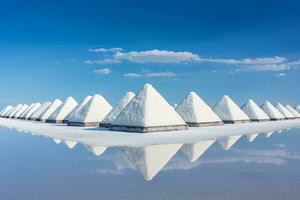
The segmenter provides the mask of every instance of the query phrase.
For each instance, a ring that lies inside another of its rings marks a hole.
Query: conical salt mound
[[[9,116],[16,108],[14,105],[12,108],[7,111],[7,112],[3,114],[3,117],[8,118]]]
[[[213,111],[222,119],[224,123],[230,123],[228,124],[237,123],[243,123],[248,122],[250,121],[248,117],[232,100],[226,95],[213,107]]]
[[[111,124],[116,118],[120,113],[127,105],[133,98],[136,95],[132,92],[127,92],[123,98],[120,101],[105,117],[101,123],[100,126],[105,127],[110,127]]]
[[[25,104],[14,114],[13,118],[17,118],[29,107],[27,106],[29,105]]]
[[[99,126],[99,124],[103,119],[110,111],[112,108],[110,104],[105,100],[105,98],[100,95],[97,94],[93,96],[93,97],[79,112],[73,115],[73,117],[69,120],[68,125],[71,126]]]
[[[64,120],[63,124],[64,123],[66,123],[84,107],[92,98],[92,96],[87,96],[68,114]]]
[[[27,110],[29,111],[25,114],[24,119],[29,119],[33,114],[34,113],[41,107],[41,104],[39,103],[35,103],[33,107],[29,110]]]
[[[1,117],[5,116],[6,113],[10,111],[13,107],[12,105],[9,105],[7,106],[2,110],[0,115]]]
[[[46,121],[53,112],[55,112],[62,103],[62,101],[58,99],[55,99],[52,103],[42,114],[38,120],[41,121]]]
[[[141,133],[162,131],[181,130],[186,130],[187,126],[183,119],[180,116],[168,102],[149,84],[145,84],[145,85],[138,93],[122,111],[112,123],[111,129],[113,130],[135,132],[141,132]]]
[[[17,104],[19,105],[16,105],[15,109],[10,113],[8,117],[10,118],[14,118],[12,117],[21,109],[23,105],[21,104]]]
[[[295,107],[295,109],[299,114],[300,112],[300,106],[299,105]]]
[[[244,112],[250,119],[251,121],[258,122],[265,121],[269,121],[270,119],[266,113],[252,100],[250,98],[241,108]]]
[[[278,103],[274,106],[281,112],[281,114],[287,119],[295,119],[294,115],[287,110],[282,104]]]
[[[181,148],[182,151],[187,157],[191,162],[195,162],[199,157],[203,155],[208,148],[216,141],[214,140],[204,140],[196,143],[190,144],[184,144]]]
[[[41,115],[51,106],[52,102],[50,101],[43,103],[30,117],[29,119],[32,120],[36,120],[40,119]]]
[[[270,120],[276,121],[277,120],[281,120],[285,119],[285,117],[268,101],[266,101],[261,105],[261,109],[269,116]]]
[[[166,144],[164,145],[155,145],[140,147],[120,147],[119,150],[121,153],[129,163],[130,165],[134,167],[143,175],[146,180],[152,180],[155,175],[161,170],[176,153],[180,148],[183,144]]]
[[[63,121],[65,118],[78,104],[72,97],[68,97],[65,102],[58,107],[50,116],[46,121],[48,123],[63,123]]]
[[[238,136],[231,136],[224,138],[222,138],[218,141],[221,146],[222,146],[224,150],[228,150],[240,139],[241,135],[236,135]]]
[[[95,146],[89,145],[85,145],[86,148],[96,156],[99,156],[104,153],[107,148],[108,147],[100,146]]]
[[[288,105],[287,104],[285,108],[289,111],[289,112],[293,114],[295,118],[300,118],[300,113],[297,112],[292,106]]]
[[[246,136],[246,137],[249,142],[253,142],[254,140],[259,134],[249,134],[247,135]]]
[[[177,112],[188,125],[189,126],[196,127],[203,126],[222,125],[223,123],[222,121],[212,110],[195,92],[190,92],[188,96],[183,99],[182,101],[175,109]]]
[[[30,104],[24,111],[25,112],[22,112],[18,118],[21,119],[25,119],[23,117],[27,114],[25,113],[29,113],[28,112],[34,105],[34,103]]]

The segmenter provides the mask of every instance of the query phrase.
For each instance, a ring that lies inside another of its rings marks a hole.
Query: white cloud
[[[274,75],[276,77],[285,77],[286,75],[286,73],[279,73]]]
[[[102,64],[100,65],[105,64],[115,64],[120,63],[120,60],[108,58],[107,59],[99,60],[87,60],[83,62],[86,64]]]
[[[169,71],[161,72],[152,72],[144,70],[142,73],[125,73],[124,76],[127,77],[176,77],[177,75],[173,72]]]
[[[117,52],[114,54],[114,58],[118,60],[124,60],[135,63],[185,63],[199,61],[200,59],[198,55],[187,51],[179,52],[164,50],[153,49],[153,50],[142,51],[138,51],[122,52]]]
[[[94,73],[104,75],[110,74],[112,71],[110,69],[106,68],[104,68],[100,69],[94,70]]]
[[[88,51],[98,53],[113,52],[122,51],[122,48],[117,47],[115,48],[100,48],[92,49],[88,49]]]
[[[281,64],[273,64],[257,65],[252,65],[241,67],[235,70],[237,72],[260,72],[277,71],[282,71],[289,70],[290,68],[290,67],[283,63]]]
[[[207,62],[219,64],[225,64],[244,65],[266,65],[282,63],[286,61],[286,58],[277,56],[273,57],[269,57],[253,58],[235,59],[220,59],[208,58],[210,59],[205,58],[201,58],[200,61],[203,62]]]

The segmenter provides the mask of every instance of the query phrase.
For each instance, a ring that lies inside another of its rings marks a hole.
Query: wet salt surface
[[[117,148],[108,148],[104,154],[98,157],[94,156],[81,145],[76,146],[70,150],[63,144],[56,144],[51,140],[44,137],[33,136],[4,128],[0,126],[0,199],[65,199],[187,199],[299,199],[300,174],[299,170],[300,164],[299,129],[293,129],[280,133],[273,134],[269,139],[260,135],[251,143],[247,142],[245,138],[241,138],[230,150],[225,151],[216,143],[212,145],[204,155],[194,163],[190,163],[180,150],[152,181],[145,181],[141,175],[127,162]]]

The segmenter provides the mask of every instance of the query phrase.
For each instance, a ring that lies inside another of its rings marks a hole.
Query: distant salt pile
[[[46,121],[53,112],[55,112],[62,103],[62,101],[58,99],[55,99],[51,104],[41,115],[38,119],[38,121]]]
[[[116,118],[120,113],[134,97],[136,95],[132,92],[127,92],[116,106],[108,113],[100,124],[101,127],[110,127],[111,124]]]
[[[270,119],[266,113],[251,99],[249,99],[241,108],[244,112],[250,119],[251,121],[258,122],[265,121],[269,121]]]
[[[190,92],[175,109],[177,112],[188,125],[188,126],[195,127],[205,126],[222,125],[223,123],[222,121],[212,110],[195,92]]]
[[[14,106],[5,113],[3,115],[4,118],[8,118],[11,112],[12,113],[14,111],[16,107]]]
[[[289,112],[293,114],[295,118],[300,118],[300,113],[297,112],[292,106],[288,105],[287,104],[285,108],[289,111]]]
[[[105,100],[105,98],[100,95],[97,94],[93,96],[91,100],[87,102],[85,106],[79,111],[72,116],[69,120],[68,125],[71,126],[99,126],[100,123],[104,118],[111,110],[112,108],[110,104]]]
[[[48,123],[63,123],[63,121],[65,118],[78,104],[72,97],[68,97],[65,102],[58,107],[50,116],[46,121]]]
[[[282,115],[287,119],[295,119],[294,115],[287,110],[282,104],[278,103],[274,106],[279,110],[279,113],[280,111]]]
[[[21,109],[23,105],[21,104],[17,104],[19,105],[16,105],[15,109],[9,114],[8,118],[13,118],[13,117],[15,114],[17,112]]]
[[[86,105],[92,98],[92,96],[87,96],[69,113],[63,121],[63,123],[68,123],[68,121]]]
[[[26,105],[25,103],[14,115],[12,118],[18,118],[28,107],[27,103]]]
[[[24,114],[21,119],[29,119],[33,114],[35,112],[41,107],[41,104],[39,103],[34,103],[34,104],[31,109],[28,110],[27,113]]]
[[[29,119],[32,120],[36,120],[40,119],[40,117],[50,106],[52,102],[50,101],[46,102],[44,102],[30,117]]]
[[[2,110],[0,113],[1,118],[2,117],[5,116],[6,113],[10,111],[13,107],[12,105],[9,105],[7,106],[3,109]]]
[[[246,114],[230,99],[226,94],[213,108],[213,111],[222,119],[224,123],[230,123],[228,124],[237,123],[241,123],[250,122],[250,120]]]
[[[22,119],[22,118],[34,105],[34,103],[31,104],[21,113],[19,117],[16,118],[21,119]]]
[[[144,133],[151,132],[165,131],[182,130],[186,130],[187,126],[183,119],[180,116],[168,102],[149,84],[145,84],[145,85],[138,93],[122,111],[112,123],[111,129],[119,131],[136,132]]]
[[[269,119],[273,121],[280,120],[284,120],[285,118],[269,101],[265,101],[261,106],[261,109],[271,118]]]
[[[299,105],[295,107],[295,109],[299,114],[300,112],[300,106]]]

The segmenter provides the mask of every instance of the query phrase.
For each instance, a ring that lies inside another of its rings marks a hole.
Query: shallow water
[[[109,148],[99,157],[94,156],[81,145],[77,145],[74,149],[69,149],[62,143],[56,144],[50,139],[17,132],[0,126],[0,198],[6,200],[23,199],[27,200],[42,199],[70,199],[74,200],[85,199],[185,199],[268,199],[299,199],[300,191],[300,148],[299,144],[300,134],[300,129],[293,129],[285,132],[273,134],[269,139],[260,135],[250,144],[243,136],[230,150],[225,151],[216,143],[211,146],[205,154],[191,164],[180,150],[152,181],[147,181],[133,167],[133,163],[129,164],[122,153],[116,148]]]

